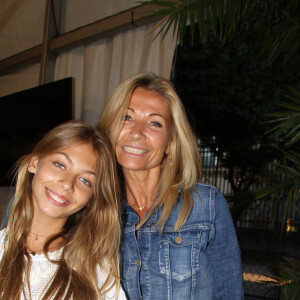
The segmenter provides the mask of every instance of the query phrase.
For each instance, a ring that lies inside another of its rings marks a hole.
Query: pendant
[[[138,206],[134,204],[128,206],[131,206],[133,209],[136,208],[136,210],[141,211],[146,208],[146,204],[145,206]]]

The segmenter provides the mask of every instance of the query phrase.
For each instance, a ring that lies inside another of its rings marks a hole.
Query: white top
[[[31,262],[30,279],[31,298],[30,299],[29,290],[27,284],[24,285],[25,293],[25,299],[22,292],[21,298],[22,300],[27,299],[37,300],[42,298],[42,295],[45,293],[44,288],[47,287],[57,269],[58,265],[52,263],[42,254],[36,254],[34,255],[30,254],[32,263]],[[120,286],[118,298],[115,294],[116,292],[116,288],[115,286],[104,295],[102,295],[102,300],[117,300],[125,300],[127,299],[123,290]],[[6,227],[0,231],[0,259],[2,259],[4,248],[4,240],[6,233]],[[61,249],[48,253],[49,258],[54,260],[58,260],[60,258],[63,247]],[[101,287],[107,276],[99,267],[97,272],[98,276],[98,283]]]

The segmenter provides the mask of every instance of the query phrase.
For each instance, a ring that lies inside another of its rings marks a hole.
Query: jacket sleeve
[[[244,298],[243,283],[243,277],[241,264],[240,249],[238,243],[234,226],[227,203],[223,195],[217,190],[215,189],[211,196],[211,204],[212,214],[211,216],[214,224],[214,228],[211,239],[208,246],[208,254],[213,272],[214,299],[231,300],[239,300]]]

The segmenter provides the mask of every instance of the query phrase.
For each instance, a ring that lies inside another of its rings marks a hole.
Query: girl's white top
[[[41,299],[44,293],[52,279],[57,269],[58,265],[52,263],[42,254],[36,254],[34,255],[30,254],[32,263],[31,262],[30,278],[30,282],[31,298],[30,296],[28,287],[26,282],[25,284],[24,282],[25,298],[22,292],[21,299],[29,299],[36,300]],[[119,294],[117,297],[116,292],[116,288],[114,285],[106,294],[102,295],[102,300],[110,300],[112,299],[125,300],[127,299],[124,292],[120,286]],[[4,248],[4,241],[6,233],[6,227],[0,231],[0,259],[2,259]],[[104,273],[98,266],[97,274],[99,287],[103,284],[108,274]],[[57,261],[60,257],[62,252],[62,247],[61,249],[48,253],[49,258]]]

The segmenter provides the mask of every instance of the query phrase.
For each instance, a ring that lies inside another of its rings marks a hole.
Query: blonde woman
[[[233,224],[226,201],[216,187],[200,184],[200,162],[197,144],[181,102],[171,82],[150,73],[139,73],[127,79],[118,86],[108,100],[99,120],[98,127],[105,132],[110,139],[119,165],[123,191],[121,260],[120,264],[122,283],[128,299],[133,300],[168,299],[172,300],[193,299],[243,299],[243,285],[240,252]]]
[[[110,143],[103,133],[82,122],[70,121],[53,129],[38,143],[30,154],[23,157],[19,162],[17,172],[17,180],[15,198],[7,227],[0,231],[0,299],[126,299],[123,290],[119,286],[118,256],[120,232],[119,217],[119,191],[114,159],[111,155]]]

